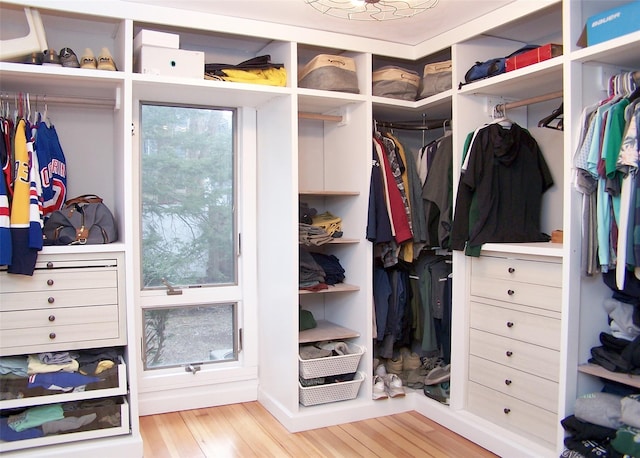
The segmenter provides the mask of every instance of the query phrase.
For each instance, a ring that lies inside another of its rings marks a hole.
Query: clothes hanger
[[[506,110],[503,104],[498,104],[493,107],[492,111],[492,115],[493,121],[489,124],[497,124],[504,128],[509,128],[513,125],[513,121],[506,116]]]
[[[557,109],[552,111],[552,113],[538,122],[538,127],[544,127],[559,130],[563,130],[563,102]],[[554,125],[550,123],[553,121],[557,119],[559,121]]]

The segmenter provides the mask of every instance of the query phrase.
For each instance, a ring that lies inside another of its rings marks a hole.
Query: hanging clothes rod
[[[525,106],[559,98],[563,97],[563,92],[561,91],[551,93],[547,94],[530,98],[524,99],[517,101],[504,103],[496,105],[496,108],[502,111],[506,110],[520,107]]]
[[[422,120],[410,121],[396,122],[392,122],[376,121],[376,125],[379,127],[383,127],[402,130],[429,130],[437,128],[443,128],[447,125],[451,126],[451,120],[447,119],[438,119],[436,120],[427,120],[429,121]]]
[[[75,105],[101,107],[106,107],[115,109],[119,109],[119,87],[117,90],[117,95],[114,99],[96,98],[89,98],[69,96],[61,96],[39,95],[29,94],[30,103],[33,107],[36,103],[49,104],[54,104]],[[7,102],[12,102],[20,97],[20,93],[12,93],[0,92],[0,100]],[[28,93],[23,91],[22,95],[23,99]]]
[[[336,122],[342,122],[344,117],[336,115],[328,115],[315,113],[305,112],[299,112],[298,115],[299,118],[306,119],[318,120]]]

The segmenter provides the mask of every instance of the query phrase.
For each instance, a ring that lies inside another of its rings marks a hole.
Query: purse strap
[[[81,203],[102,203],[103,199],[98,196],[94,194],[85,194],[65,201],[65,206],[68,206]]]

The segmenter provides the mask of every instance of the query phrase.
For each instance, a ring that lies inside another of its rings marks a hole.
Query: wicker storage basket
[[[298,354],[299,362],[299,375],[305,379],[309,379],[335,375],[352,373],[356,372],[360,359],[364,352],[364,347],[349,343],[346,343],[350,354],[335,356],[325,357],[303,360]]]
[[[353,399],[356,397],[361,384],[364,379],[364,375],[360,372],[357,372],[352,381],[343,382],[307,387],[303,387],[299,382],[299,402],[304,406],[309,406],[326,403]]]

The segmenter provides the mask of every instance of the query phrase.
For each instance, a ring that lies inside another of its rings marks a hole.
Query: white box
[[[143,46],[135,56],[134,61],[134,69],[138,73],[167,76],[195,78],[204,79],[204,52],[157,47],[147,46]]]
[[[180,45],[180,36],[177,34],[162,32],[144,29],[138,32],[134,39],[134,52],[136,52],[143,46],[149,46],[179,49]]]

